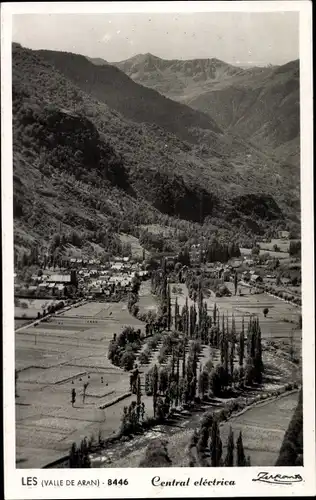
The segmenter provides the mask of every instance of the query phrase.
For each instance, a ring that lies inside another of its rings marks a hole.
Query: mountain
[[[155,124],[171,133],[178,135],[181,139],[196,143],[196,136],[191,129],[220,133],[220,129],[211,117],[188,106],[178,103],[163,96],[157,92],[137,84],[116,67],[109,65],[96,65],[92,63],[84,56],[63,52],[41,50],[37,53],[47,61],[83,91],[89,94],[117,111],[127,118],[134,121]]]
[[[300,104],[299,60],[297,60],[276,68],[267,68],[261,73],[248,74],[247,78],[237,78],[229,84],[222,85],[187,101],[193,108],[202,110],[212,115],[222,128],[249,140],[266,151],[268,150],[299,165]],[[294,158],[290,158],[294,152]]]
[[[114,63],[135,81],[154,89],[171,98],[186,104],[211,116],[225,132],[229,131],[234,135],[251,142],[256,146],[283,161],[299,165],[299,132],[300,128],[299,93],[299,60],[293,61],[281,66],[253,67],[243,69],[215,59],[175,60],[164,60],[150,54],[140,54],[125,61]]]
[[[236,67],[214,58],[210,59],[176,60],[165,60],[149,53],[145,54],[140,54],[124,61],[111,63],[123,71],[135,81],[150,88],[153,88],[163,94],[173,99],[181,101],[195,95],[199,95],[202,89],[206,90],[216,82],[228,79],[235,75],[243,74],[245,71],[241,68]]]
[[[141,224],[169,224],[193,234],[219,229],[225,232],[227,238],[263,233],[273,227],[286,228],[290,223],[299,224],[299,186],[297,169],[273,161],[253,146],[222,133],[212,120],[207,122],[211,128],[199,129],[199,134],[185,130],[173,115],[177,108],[184,118],[203,122],[205,116],[177,103],[169,108],[169,100],[133,82],[117,68],[99,67],[84,59],[84,68],[95,69],[93,74],[83,72],[81,57],[62,54],[47,57],[47,53],[29,50],[14,44],[12,51],[13,112],[14,226],[16,247],[20,252],[35,244],[48,245],[54,233],[77,231],[91,250],[105,248],[115,250],[120,245],[116,235],[123,231],[137,235],[137,227]],[[130,101],[132,88],[135,101],[142,104],[144,121],[140,121],[137,106],[132,102],[129,112],[121,113],[104,101],[119,103],[119,93],[112,88],[119,86],[122,103]],[[151,96],[157,104],[167,102],[155,121]],[[170,133],[168,122],[172,123],[176,133]],[[172,247],[178,245],[175,239],[168,243]],[[114,74],[115,84],[108,79]],[[190,141],[182,140],[188,134]]]

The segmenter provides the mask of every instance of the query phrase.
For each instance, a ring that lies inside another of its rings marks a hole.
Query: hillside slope
[[[161,93],[179,101],[201,93],[202,90],[206,90],[215,83],[230,78],[235,75],[245,74],[245,70],[231,65],[214,58],[210,59],[176,60],[165,60],[148,53],[146,54],[139,54],[124,61],[111,63],[123,71],[135,81],[150,88],[153,88]]]
[[[224,87],[204,93],[197,97],[187,101],[194,108],[201,109],[210,114],[215,118],[223,129],[228,130],[258,145],[262,148],[273,150],[282,155],[299,153],[300,113],[299,80],[299,61],[294,61],[259,76],[256,75],[243,80],[239,79]]]
[[[196,138],[191,132],[192,127],[218,133],[222,131],[210,116],[169,99],[155,91],[137,84],[116,67],[109,65],[95,65],[84,56],[68,53],[67,52],[46,51],[38,51],[39,55],[47,61],[82,90],[121,113],[125,117],[134,121],[155,124],[169,132],[175,134],[180,138],[192,142],[196,142]]]
[[[299,110],[299,61],[292,61],[282,66],[256,67],[243,69],[215,59],[175,60],[164,60],[150,54],[140,54],[125,61],[114,63],[135,81],[154,89],[169,97],[210,115],[222,129],[249,141],[262,150],[267,151],[277,159],[299,165],[299,131],[300,127]]]
[[[296,176],[284,176],[283,167],[272,163],[260,153],[244,144],[238,157],[232,148],[222,155],[203,143],[200,135],[197,146],[186,142],[155,124],[132,122],[77,86],[37,53],[13,44],[13,111],[15,244],[21,248],[29,247],[33,241],[47,242],[54,232],[75,230],[85,233],[85,238],[94,243],[116,246],[115,233],[125,230],[133,230],[137,225],[159,223],[167,225],[181,219],[181,226],[197,222],[225,229],[232,234],[260,233],[274,224],[284,228],[289,220],[298,221],[296,214],[298,200]],[[228,146],[232,139],[223,136]],[[216,134],[214,141],[219,141]]]

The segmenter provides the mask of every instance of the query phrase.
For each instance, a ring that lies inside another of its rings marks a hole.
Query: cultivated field
[[[27,468],[40,467],[67,454],[72,443],[93,435],[97,438],[100,431],[104,439],[118,430],[124,406],[128,405],[136,397],[129,394],[129,374],[112,365],[107,358],[109,345],[114,333],[119,333],[127,324],[144,330],[144,325],[129,314],[126,303],[104,303],[92,302],[73,308],[45,322],[23,328],[16,333],[16,368],[19,373],[16,404],[17,438],[17,466]],[[250,314],[259,314],[263,340],[273,339],[289,342],[292,329],[296,345],[300,348],[301,330],[295,329],[300,309],[281,300],[264,294],[252,295],[247,287],[242,287],[242,296],[207,299],[209,313],[213,310],[215,300],[220,311],[235,316],[237,331],[240,331],[242,316],[247,320]],[[147,414],[152,416],[152,398],[144,396],[144,375],[157,361],[161,341],[149,364],[141,367],[142,391]],[[157,300],[150,296],[149,281],[142,283],[140,299],[143,308],[149,310]],[[274,361],[266,351],[267,374],[271,373],[272,385],[278,384]],[[182,293],[177,293],[180,308],[184,304],[187,291],[185,285],[181,285]],[[286,367],[279,383],[291,381],[291,371]],[[201,361],[203,365],[209,357],[209,349],[204,346]],[[78,395],[73,409],[71,403],[71,391],[74,387]],[[82,398],[83,385],[88,382],[85,403]],[[189,417],[187,424],[190,429],[197,417]],[[263,307],[269,307],[268,317],[264,318]],[[172,304],[176,295],[172,293]],[[114,402],[111,406],[103,408]]]
[[[126,243],[131,245],[131,249],[132,257],[135,258],[142,258],[143,254],[143,248],[140,244],[138,238],[134,237],[134,236],[122,233],[118,234],[118,235],[122,243]],[[146,257],[148,254],[148,252],[146,252]]]
[[[223,445],[223,457],[225,457],[228,432],[231,425],[236,440],[241,429],[246,456],[250,454],[252,466],[273,466],[276,461],[284,435],[296,407],[298,396],[297,392],[279,397],[270,401],[263,402],[258,405],[248,409],[238,417],[234,417],[220,426],[220,432]],[[189,467],[189,460],[188,445],[194,429],[198,428],[204,412],[211,409],[205,406],[204,411],[180,419],[174,426],[170,425],[165,430],[158,425],[154,431],[148,431],[144,435],[118,445],[114,449],[110,449],[104,452],[103,456],[94,455],[94,466],[111,468],[138,467],[145,454],[146,448],[151,440],[158,438],[168,438],[168,453],[172,463],[172,467]],[[262,438],[264,433],[264,441]]]
[[[279,260],[288,259],[289,257],[289,253],[285,251],[276,252],[271,249],[263,249],[263,248],[260,243],[260,250],[259,254],[262,255],[268,253],[271,257],[275,257],[279,259]],[[250,256],[251,256],[251,249],[247,248],[240,248],[241,255]]]
[[[158,300],[152,295],[151,290],[151,284],[150,280],[147,280],[142,282],[140,287],[139,294],[139,299],[138,304],[141,312],[147,312],[151,311],[155,312],[158,310],[159,306]]]
[[[252,294],[249,287],[242,286],[237,289],[241,288],[242,295],[227,297],[217,298],[211,297],[204,300],[207,302],[209,314],[213,310],[215,302],[221,314],[229,315],[229,319],[234,314],[237,332],[240,332],[242,319],[244,316],[246,326],[251,315],[258,315],[263,339],[268,340],[289,340],[293,329],[294,340],[300,345],[301,339],[301,329],[296,329],[301,311],[300,307],[288,303],[278,298],[265,294]],[[171,293],[172,303],[174,304],[176,295],[180,306],[180,312],[188,292],[184,284],[176,286],[182,289],[182,294],[177,294]],[[232,283],[225,283],[232,293],[234,293],[234,287]],[[270,311],[265,319],[263,314],[263,309],[267,307]],[[188,299],[188,306],[192,305],[194,302]],[[173,287],[171,284],[171,291]]]
[[[175,231],[174,229],[170,227],[157,224],[149,224],[147,225],[141,225],[140,227],[143,229],[145,229],[154,234],[162,234],[163,237],[172,237]]]
[[[259,245],[262,250],[269,251],[273,251],[274,244],[275,245],[277,245],[280,249],[281,253],[282,252],[288,253],[289,249],[289,243],[291,243],[287,240],[279,239],[271,239],[271,242],[258,242]]]
[[[226,445],[230,425],[231,426],[236,440],[240,431],[242,432],[245,454],[251,456],[251,466],[273,466],[277,459],[285,432],[289,424],[298,401],[298,393],[296,392],[278,398],[270,402],[264,402],[259,404],[227,422],[222,425],[220,431],[223,444]],[[226,453],[226,446],[223,446],[223,453]]]
[[[115,333],[119,333],[125,325],[129,325],[143,329],[144,325],[130,315],[126,303],[89,303],[68,311],[37,326],[26,327],[16,333],[16,367],[18,374],[16,408],[16,450],[18,467],[29,468],[40,467],[67,454],[73,441],[81,440],[85,436],[93,435],[97,438],[100,431],[105,438],[118,429],[123,408],[131,398],[124,399],[116,404],[104,409],[100,408],[129,393],[129,375],[111,364],[107,357],[109,343]],[[74,387],[77,393],[77,399],[73,409],[71,405],[71,391]],[[82,399],[83,383],[89,382],[84,405]]]
[[[15,306],[14,310],[15,318],[24,319],[36,319],[39,311],[42,315],[44,309],[48,309],[46,308],[54,303],[58,302],[58,300],[36,299],[23,298],[19,299],[15,298]]]

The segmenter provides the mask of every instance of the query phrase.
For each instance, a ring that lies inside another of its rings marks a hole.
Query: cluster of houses
[[[71,291],[79,291],[85,295],[109,297],[118,292],[126,293],[130,291],[133,279],[137,273],[141,280],[148,276],[148,272],[142,269],[141,264],[132,261],[127,257],[116,257],[111,261],[103,265],[97,260],[69,259],[69,268],[63,268],[57,273],[53,270],[44,271],[32,276],[28,285],[15,285],[15,294],[22,296],[51,297],[62,298],[69,295]]]
[[[76,289],[78,285],[76,271],[71,270],[71,272],[66,274],[52,273],[40,273],[40,275],[36,274],[32,275],[30,279],[30,283],[26,285],[24,284],[15,283],[15,295],[31,295],[29,296],[35,295],[39,297],[46,297],[51,296],[59,298],[63,298],[67,294],[67,290],[71,287]]]

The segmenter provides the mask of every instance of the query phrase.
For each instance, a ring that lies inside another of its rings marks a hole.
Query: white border
[[[5,496],[7,500],[51,498],[121,498],[242,496],[307,496],[316,494],[315,464],[315,342],[314,327],[315,323],[314,296],[313,170],[312,69],[312,4],[308,1],[208,2],[123,2],[109,3],[103,2],[55,3],[7,3],[1,5],[1,73],[2,175],[3,299],[3,315],[4,335],[3,339],[4,385],[4,442],[5,472],[4,476]],[[304,398],[304,468],[267,468],[270,473],[301,474],[305,482],[284,486],[252,482],[261,468],[200,468],[140,469],[89,469],[85,471],[72,469],[49,469],[29,470],[15,469],[15,420],[14,375],[15,356],[14,352],[13,285],[13,253],[12,154],[11,61],[12,15],[25,13],[75,13],[180,12],[260,12],[295,11],[300,13],[300,66],[301,88],[301,188],[302,228],[303,364]],[[57,487],[22,487],[22,477],[38,477],[39,484],[43,479],[67,480],[94,479],[106,482],[108,478],[129,478],[129,487]],[[166,480],[174,478],[181,481],[191,477],[191,486],[162,488],[151,486],[151,478],[156,475]],[[236,481],[236,486],[196,487],[192,484],[201,477],[219,480],[223,478]]]

